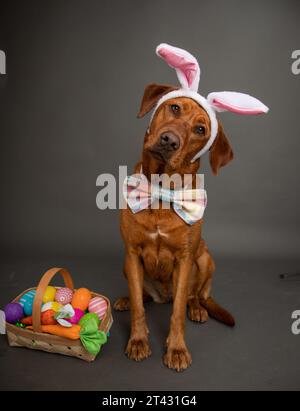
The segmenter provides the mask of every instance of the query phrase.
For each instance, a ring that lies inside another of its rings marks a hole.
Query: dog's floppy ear
[[[218,133],[216,138],[210,150],[210,164],[214,175],[217,175],[219,168],[224,166],[230,162],[233,158],[233,152],[228,140],[224,133],[222,125],[218,121]]]
[[[145,89],[140,108],[140,110],[137,116],[139,118],[143,117],[146,114],[151,110],[162,96],[171,91],[178,89],[178,88],[173,86],[161,84],[152,83],[148,85],[147,85]]]

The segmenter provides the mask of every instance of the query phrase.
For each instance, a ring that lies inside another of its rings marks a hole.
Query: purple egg
[[[19,321],[24,317],[24,313],[22,305],[18,303],[10,303],[6,305],[4,309],[6,321],[13,324]]]
[[[72,324],[77,324],[81,318],[84,314],[84,313],[81,309],[77,308],[74,308],[74,312],[75,312],[74,316],[70,318],[66,318],[66,320]]]

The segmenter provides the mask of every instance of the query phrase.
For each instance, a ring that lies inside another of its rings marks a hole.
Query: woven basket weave
[[[33,330],[18,327],[6,322],[6,327],[9,345],[13,347],[23,347],[71,356],[90,362],[96,357],[88,353],[83,346],[80,340],[73,340],[45,333],[42,332],[40,320],[42,299],[46,289],[51,280],[56,274],[60,273],[63,277],[66,287],[74,290],[72,277],[66,269],[54,267],[48,270],[42,277],[37,287],[28,289],[15,298],[12,302],[16,302],[26,293],[31,290],[36,290],[36,293],[33,306]],[[111,306],[109,298],[91,291],[92,297],[100,296],[107,302],[107,310],[99,326],[99,330],[109,333],[113,320],[111,312]]]

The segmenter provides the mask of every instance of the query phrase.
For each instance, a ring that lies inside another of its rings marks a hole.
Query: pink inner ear
[[[253,115],[262,114],[266,112],[267,111],[257,108],[245,108],[236,106],[232,104],[225,103],[217,100],[218,99],[213,99],[213,104],[214,106],[224,110],[230,111],[239,114],[246,114]]]
[[[197,71],[197,64],[193,62],[186,59],[185,57],[174,54],[174,52],[166,48],[160,48],[158,51],[159,55],[173,68],[181,70],[185,77],[187,81],[188,87],[192,87],[191,86],[195,78]]]

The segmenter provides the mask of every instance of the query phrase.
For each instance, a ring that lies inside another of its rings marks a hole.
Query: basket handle
[[[70,274],[66,269],[54,267],[45,272],[42,277],[37,287],[33,305],[33,332],[42,332],[41,325],[41,310],[42,300],[47,287],[54,276],[59,273],[61,274],[64,280],[65,286],[73,290],[74,286],[72,278]]]

